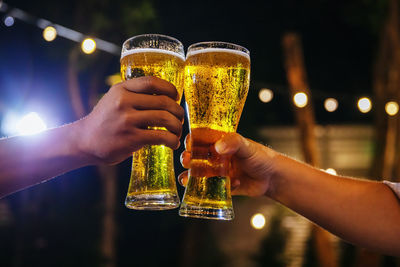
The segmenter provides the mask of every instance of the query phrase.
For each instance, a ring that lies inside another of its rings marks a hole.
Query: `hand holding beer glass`
[[[204,42],[191,45],[188,49],[186,60],[184,89],[187,106],[191,136],[189,143],[191,157],[188,180],[184,196],[179,213],[182,216],[223,220],[231,220],[234,216],[232,205],[230,179],[228,173],[230,166],[230,158],[218,154],[214,148],[214,143],[227,133],[236,131],[249,88],[250,76],[250,57],[249,52],[246,48],[233,44],[221,42]]]
[[[128,192],[125,203],[128,208],[143,210],[157,210],[172,209],[178,207],[180,202],[178,197],[175,179],[173,155],[173,150],[163,145],[148,145],[133,153],[131,177]],[[174,84],[181,98],[183,89],[184,51],[182,43],[172,37],[155,34],[146,34],[133,37],[124,42],[121,55],[121,75],[123,80],[132,79],[143,76],[155,76]],[[148,128],[154,130],[167,130],[162,127],[155,127],[149,124]]]

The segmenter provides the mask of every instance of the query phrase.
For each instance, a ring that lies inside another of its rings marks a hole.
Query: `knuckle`
[[[130,127],[131,125],[131,119],[129,115],[125,113],[120,116],[119,115],[120,120],[121,130],[124,129],[126,129]]]
[[[161,123],[166,124],[170,124],[171,118],[171,117],[170,113],[166,111],[162,111],[160,114],[160,119]]]
[[[119,96],[118,94],[116,98],[115,96],[114,105],[117,110],[123,110],[125,106],[125,100],[122,94],[119,94]]]
[[[145,85],[145,87],[150,90],[153,90],[156,86],[156,81],[155,77],[150,76],[147,76],[143,77],[143,78]]]
[[[168,108],[170,105],[170,101],[169,97],[168,97],[164,95],[160,95],[162,96],[158,96],[158,104],[161,109],[168,109]]]

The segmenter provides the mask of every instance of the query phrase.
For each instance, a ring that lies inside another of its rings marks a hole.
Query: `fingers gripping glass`
[[[245,48],[234,44],[219,42],[204,42],[195,44],[189,47],[186,59],[184,83],[185,99],[187,103],[191,136],[190,142],[191,156],[188,181],[179,214],[183,216],[212,219],[231,220],[234,216],[232,205],[230,179],[228,173],[230,166],[230,157],[218,155],[214,148],[214,143],[227,133],[236,131],[249,88],[250,74],[250,58],[249,51]]]
[[[148,145],[133,153],[131,177],[125,204],[128,208],[143,210],[157,210],[172,209],[178,207],[180,202],[177,192],[175,175],[174,170],[173,151],[169,148],[163,145],[158,145],[152,146]],[[181,98],[183,89],[184,53],[184,49],[182,43],[174,38],[167,36],[155,34],[147,34],[133,37],[124,42],[121,55],[121,74],[123,80],[133,79],[142,76],[153,76],[161,78],[175,85]],[[162,130],[166,130],[165,128],[157,127],[148,127],[151,129]]]

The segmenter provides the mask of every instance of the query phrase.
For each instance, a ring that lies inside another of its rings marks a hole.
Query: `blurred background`
[[[202,41],[227,41],[245,46],[251,53],[251,85],[238,132],[279,151],[328,171],[343,175],[396,181],[396,177],[400,177],[398,105],[400,86],[400,45],[399,4],[397,0],[374,0],[335,1],[323,0],[239,1],[83,0],[57,1],[43,0],[31,1],[15,0],[0,4],[0,136],[7,136],[34,132],[71,122],[88,114],[95,103],[119,77],[119,50],[124,40],[134,35],[145,33],[162,33],[179,39],[185,46]],[[131,158],[114,167],[87,167],[63,175],[44,184],[27,189],[0,200],[0,266],[239,266],[400,266],[399,259],[373,253],[351,245],[325,232],[289,210],[266,198],[234,197],[235,220],[227,222],[180,218],[177,210],[156,212],[134,211],[123,206],[129,181]],[[98,48],[92,51],[93,42],[87,41],[82,52],[81,42],[89,36],[96,42]],[[175,163],[176,175],[183,170],[177,159]],[[181,148],[175,152],[175,159],[180,158]],[[44,31],[47,26],[54,26],[58,35],[48,28]],[[184,188],[178,187],[181,198]]]

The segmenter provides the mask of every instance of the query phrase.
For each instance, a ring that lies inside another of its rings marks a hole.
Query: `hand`
[[[231,155],[232,169],[230,170],[230,174],[232,190],[232,195],[242,195],[255,196],[268,195],[268,191],[270,190],[270,182],[274,172],[273,163],[275,157],[278,153],[267,147],[248,139],[247,139],[236,133],[229,133],[215,143],[215,148],[218,153],[222,155]],[[185,168],[189,168],[191,151],[190,144],[190,135],[188,135],[185,140],[185,146],[186,150],[181,154],[181,163]],[[185,186],[188,178],[188,170],[179,175],[178,179],[181,184]]]
[[[174,149],[178,148],[180,144],[179,140],[181,136],[184,111],[176,102],[179,98],[176,88],[170,83],[164,80],[154,77],[141,77],[122,82],[110,88],[108,92],[103,96],[93,110],[88,116],[77,122],[79,124],[78,129],[77,139],[79,149],[89,157],[91,164],[97,164],[101,163],[114,164],[121,162],[128,157],[135,151],[146,145],[158,145],[162,144]],[[149,126],[164,127],[169,131],[161,130],[153,130],[148,128]]]

